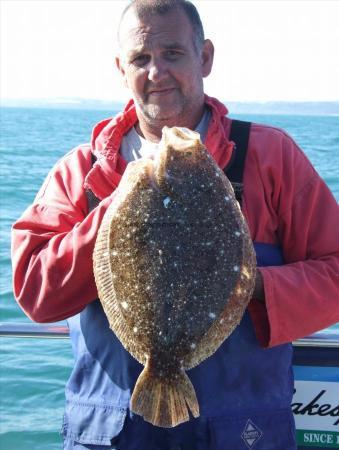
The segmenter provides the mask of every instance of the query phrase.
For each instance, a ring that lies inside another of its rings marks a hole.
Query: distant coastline
[[[333,101],[329,102],[325,101],[296,102],[284,101],[252,102],[238,102],[225,100],[224,102],[231,114],[246,114],[305,115],[324,115],[339,116],[339,101]],[[92,110],[119,111],[124,107],[124,103],[104,100],[98,100],[74,98],[67,99],[59,98],[51,99],[1,99],[1,107],[26,108],[61,109]]]

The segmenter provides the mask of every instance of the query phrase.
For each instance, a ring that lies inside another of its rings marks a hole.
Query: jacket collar
[[[119,183],[123,172],[123,169],[126,165],[119,153],[120,147],[123,137],[128,131],[137,121],[137,116],[134,101],[130,100],[122,112],[117,115],[112,119],[105,120],[96,125],[93,130],[91,142],[92,152],[96,156],[97,160],[87,175],[85,180],[84,187],[91,190],[100,200],[110,195],[115,190]],[[224,168],[230,160],[233,148],[233,143],[228,140],[230,121],[225,116],[228,112],[227,108],[215,98],[205,95],[205,105],[211,109],[211,117],[205,143],[208,150],[214,159],[221,168]]]

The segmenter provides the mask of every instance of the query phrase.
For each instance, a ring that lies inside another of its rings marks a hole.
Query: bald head
[[[132,0],[128,6],[126,7],[121,16],[118,28],[118,38],[119,46],[121,43],[121,29],[123,25],[124,19],[128,16],[128,12],[134,12],[138,17],[143,18],[150,16],[158,15],[163,16],[177,9],[182,10],[187,17],[192,27],[193,40],[194,46],[197,52],[201,50],[204,42],[204,32],[202,23],[198,12],[195,6],[189,0]]]

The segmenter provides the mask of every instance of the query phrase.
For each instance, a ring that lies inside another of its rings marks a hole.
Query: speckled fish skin
[[[106,213],[99,231],[94,254],[94,271],[100,299],[111,327],[127,350],[145,367],[136,384],[131,401],[131,409],[156,426],[172,427],[189,419],[188,407],[195,418],[199,415],[199,408],[194,389],[185,372],[213,354],[239,323],[252,294],[255,278],[255,255],[247,226],[228,180],[201,143],[198,134],[186,129],[165,127],[159,153],[155,160],[139,160],[129,164],[118,189],[117,195]]]

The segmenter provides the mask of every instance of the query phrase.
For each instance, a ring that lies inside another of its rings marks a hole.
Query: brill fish
[[[134,388],[131,399],[131,410],[158,427],[172,427],[189,420],[189,410],[194,417],[199,417],[199,405],[194,388],[186,372],[212,355],[240,322],[254,289],[256,264],[255,255],[247,225],[236,200],[231,184],[201,142],[199,134],[185,128],[164,128],[156,159],[142,159],[128,164],[113,201],[106,212],[99,230],[94,251],[94,273],[100,299],[111,328],[127,351],[144,366]]]

